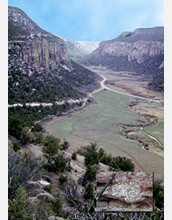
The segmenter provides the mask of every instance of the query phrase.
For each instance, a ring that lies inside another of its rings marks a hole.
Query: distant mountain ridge
[[[100,77],[96,74],[88,70],[71,60],[68,55],[68,51],[63,39],[42,29],[34,22],[20,9],[15,7],[9,6],[8,9],[8,36],[9,40],[8,45],[9,53],[8,57],[9,61],[8,71],[9,83],[9,105],[18,102],[28,102],[37,101],[42,102],[59,101],[63,99],[67,100],[72,98],[75,99],[85,96],[87,91],[91,91],[98,87],[97,79]]]
[[[164,42],[164,27],[153,27],[151,28],[138,28],[133,32],[123,32],[121,35],[124,35],[124,37],[120,39],[119,37],[120,35],[114,39],[116,41],[128,42],[145,41],[155,41]]]
[[[163,63],[164,59],[164,27],[155,27],[153,28],[138,28],[132,33],[128,35],[124,35],[111,40],[101,42],[98,48],[89,55],[79,60],[80,63],[88,66],[92,65],[96,66],[100,65],[116,71],[132,71],[140,75],[151,78],[153,80],[150,85],[159,90],[163,90],[163,79],[164,71],[163,67],[164,67]]]
[[[133,34],[133,32],[123,32],[115,38],[115,40],[120,39],[121,39],[125,38]]]
[[[73,41],[69,39],[65,39],[65,43],[67,47],[69,56],[70,57],[73,59],[77,59],[76,60],[81,58],[87,55],[88,54],[89,54],[93,51],[98,48],[100,42],[86,41]]]

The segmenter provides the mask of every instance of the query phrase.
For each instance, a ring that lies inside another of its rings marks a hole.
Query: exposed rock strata
[[[148,41],[150,42],[142,41],[138,41],[134,43],[122,42],[108,42],[108,41],[100,43],[100,48],[91,54],[94,56],[98,56],[98,52],[102,57],[106,55],[121,57],[122,56],[127,57],[127,59],[129,62],[133,60],[136,60],[138,64],[141,64],[142,63],[150,57],[150,58],[158,55],[163,55],[164,53],[164,43],[157,41]]]
[[[72,68],[72,66],[69,58],[67,54],[67,50],[64,44],[56,42],[48,42],[45,38],[41,41],[42,40],[22,41],[9,41],[9,46],[8,44],[9,49],[13,49],[16,53],[21,58],[34,67],[38,70],[42,70],[44,68],[49,71],[52,70],[56,69],[62,64],[68,69]]]
[[[27,16],[23,11],[18,8],[9,6],[8,9],[9,34],[9,49],[13,49],[18,56],[23,59],[34,67],[38,70],[45,68],[47,70],[51,70],[57,68],[61,64],[65,66],[70,69],[72,65],[68,56],[68,52],[66,46],[64,42],[61,38],[54,35],[42,29]]]
[[[67,48],[62,38],[57,36],[42,29],[34,22],[19,8],[8,6],[8,47],[9,51],[8,58],[9,63],[8,67],[9,89],[9,103],[11,104],[27,102],[52,102],[73,99],[77,99],[86,96],[86,92],[90,92],[99,87],[98,81],[100,77],[94,73],[86,69],[69,58]]]
[[[98,48],[89,55],[78,61],[87,66],[103,66],[109,69],[116,71],[131,71],[137,75],[141,75],[145,78],[149,79],[151,83],[150,86],[158,90],[163,91],[163,85],[164,81],[163,79],[164,71],[163,67],[164,67],[164,27],[154,27],[156,28],[151,28],[135,29],[134,33],[121,39],[115,39],[101,42]]]
[[[153,209],[153,173],[149,172],[117,172],[112,180],[105,190],[100,198],[97,202],[97,207],[98,211],[152,211]],[[102,189],[105,185],[113,173],[114,172],[99,172],[101,173],[97,173],[96,179],[97,183],[97,194],[99,194]]]

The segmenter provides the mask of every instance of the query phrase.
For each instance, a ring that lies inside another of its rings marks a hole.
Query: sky
[[[164,0],[8,0],[8,5],[19,7],[21,9],[35,22],[41,27],[41,28],[60,36],[64,39],[70,39],[75,41],[79,40],[84,41],[98,41],[109,40],[114,38],[120,34],[125,31],[133,31],[137,28],[143,28],[159,26],[164,26]]]

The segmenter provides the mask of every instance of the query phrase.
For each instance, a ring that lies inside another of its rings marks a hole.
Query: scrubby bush
[[[112,155],[110,154],[108,155],[101,147],[98,152],[98,148],[96,143],[95,143],[90,143],[90,145],[83,147],[77,150],[77,152],[85,157],[85,164],[88,168],[88,165],[92,166],[92,170],[93,168],[92,164],[93,165],[95,165],[99,163],[100,162],[111,167],[116,171],[134,171],[134,163],[132,163],[132,160],[125,157],[119,157],[121,156],[116,157],[112,157]]]
[[[21,132],[23,128],[22,125],[22,120],[14,116],[9,115],[8,122],[8,130],[9,134],[17,138],[18,140],[21,136]]]
[[[60,172],[64,172],[65,170],[70,171],[71,171],[70,158],[66,157],[63,153],[60,153],[55,156],[51,158],[51,162],[47,162],[44,167],[46,167],[44,168],[50,172],[56,172],[54,173]]]
[[[32,132],[38,132],[42,131],[43,127],[42,129],[42,126],[37,123],[36,123],[32,129]]]
[[[55,137],[52,135],[48,135],[44,138],[44,142],[43,151],[44,152],[46,157],[47,157],[49,163],[51,164],[51,162],[54,156],[58,153],[58,149],[60,148],[60,139]]]
[[[67,181],[67,176],[63,175],[62,174],[59,178],[60,185],[61,184],[62,184]]]
[[[85,187],[84,197],[87,201],[89,199],[93,200],[94,198],[94,191],[92,185],[89,183],[86,185],[85,185],[84,189]]]
[[[134,164],[133,164],[131,159],[127,159],[126,157],[119,157],[121,156],[116,157],[112,157],[112,155],[111,154],[107,155],[106,153],[101,157],[100,162],[101,162],[105,164],[110,166],[110,167],[114,168],[115,171],[134,171]]]
[[[69,147],[70,146],[69,143],[65,138],[63,142],[61,145],[61,150],[67,150]]]
[[[155,203],[155,206],[160,209],[163,209],[164,207],[164,186],[162,180],[158,180],[160,179],[156,180],[155,179],[154,184],[153,191]]]
[[[96,143],[92,143],[88,146],[85,156],[85,164],[86,166],[96,164],[100,163],[99,162],[99,153],[97,151],[97,145]]]
[[[73,155],[70,157],[74,160],[78,159],[77,158],[77,155],[75,151],[71,154]]]
[[[39,132],[35,132],[34,135],[35,133],[35,141],[34,142],[38,144],[43,144],[44,140],[44,138],[43,133]]]
[[[13,143],[13,150],[16,152],[20,150],[21,149],[19,145],[17,143]]]
[[[84,175],[84,178],[90,181],[92,181],[96,179],[96,171],[97,170],[93,169],[89,164],[86,169],[86,171]]]
[[[27,183],[31,180],[37,180],[43,172],[44,172],[43,167],[46,162],[46,159],[42,157],[37,157],[32,153],[31,152],[25,153],[21,155],[19,152],[15,152],[13,149],[9,149],[8,154],[8,193],[9,199],[10,199],[16,198],[16,195],[18,188],[23,187],[25,187]]]
[[[99,161],[104,154],[106,152],[101,148],[100,147],[98,154],[99,152]]]

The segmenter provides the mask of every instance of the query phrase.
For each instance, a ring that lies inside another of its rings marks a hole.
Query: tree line
[[[40,124],[39,124],[35,122],[41,120],[46,117],[51,116],[60,116],[64,113],[76,107],[80,107],[82,104],[82,102],[69,104],[68,102],[63,103],[65,104],[59,105],[55,104],[54,102],[52,106],[45,106],[41,105],[32,107],[31,106],[27,106],[24,104],[23,106],[9,107],[8,110],[8,133],[14,137],[20,140],[24,143],[33,142],[31,141],[38,143],[40,142],[40,133],[35,133],[42,131],[43,128],[42,128]],[[29,131],[31,127],[32,128],[30,132],[28,134],[28,129]],[[24,135],[27,134],[26,136]]]

